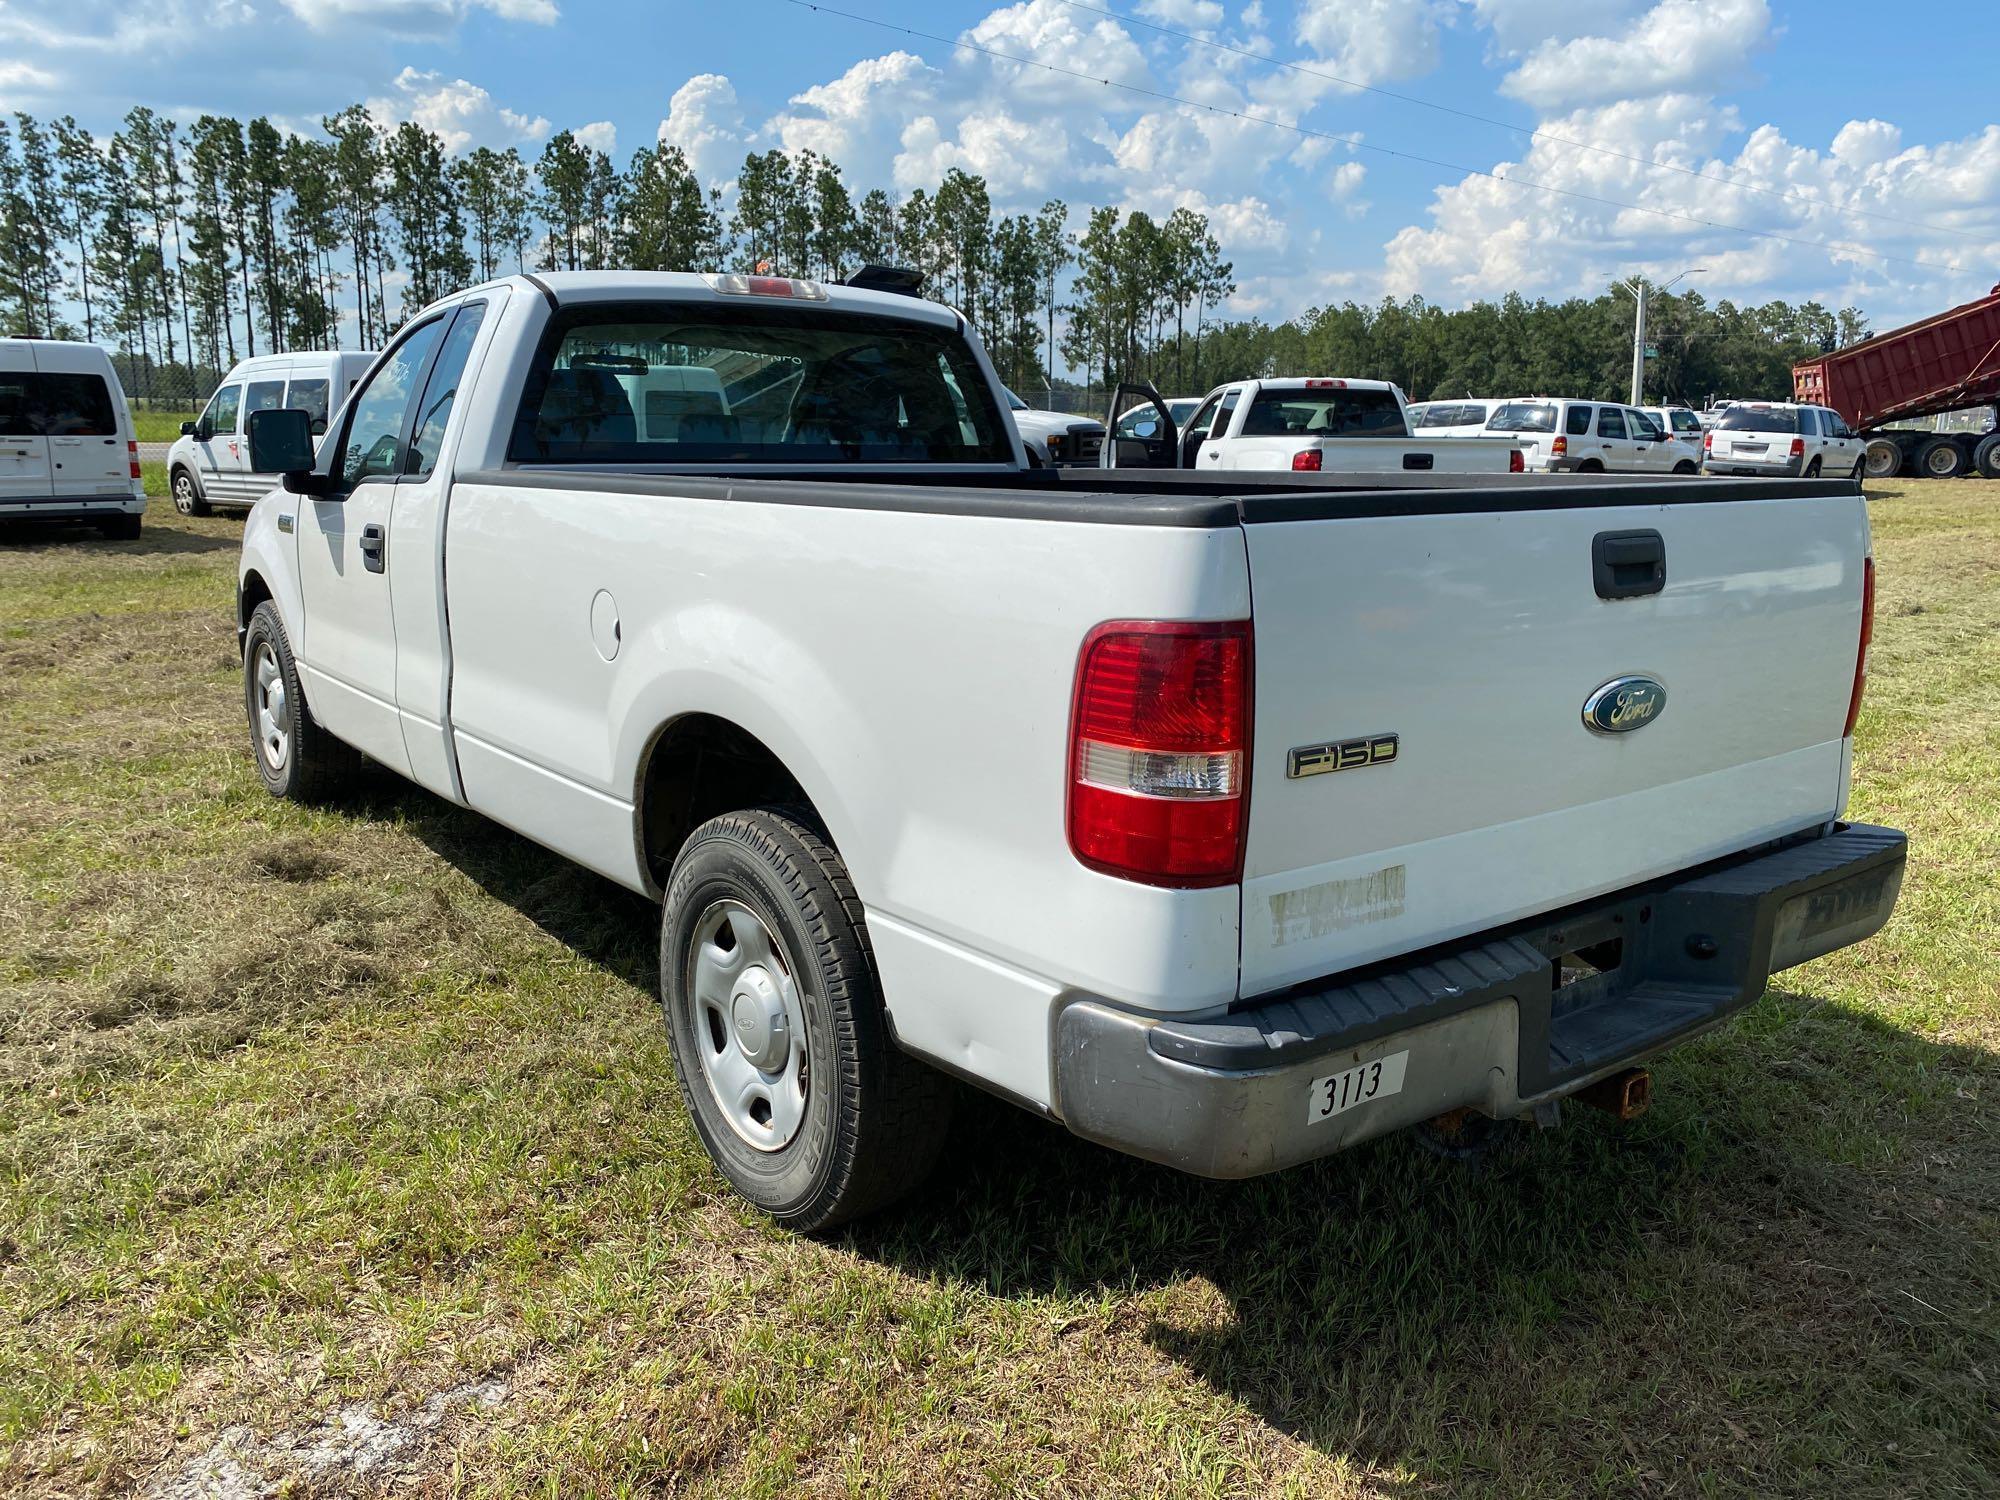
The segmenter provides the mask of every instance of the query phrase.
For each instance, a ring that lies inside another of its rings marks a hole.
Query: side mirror
[[[180,434],[184,436],[196,436],[198,432],[198,423],[192,420],[181,422],[179,429]]]
[[[247,422],[251,472],[280,474],[286,490],[301,494],[326,494],[323,477],[314,473],[315,453],[310,414],[301,409],[272,409],[251,413]]]

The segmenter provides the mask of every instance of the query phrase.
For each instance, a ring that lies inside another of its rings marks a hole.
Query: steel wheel
[[[253,700],[259,752],[272,774],[282,774],[290,758],[291,744],[290,704],[284,676],[271,643],[265,639],[257,644],[253,667]]]
[[[695,927],[689,988],[696,1001],[698,1054],[702,1073],[725,1120],[745,1143],[765,1153],[780,1150],[795,1137],[805,1116],[810,1080],[804,1014],[790,962],[769,927],[746,904],[725,898],[707,908]]]
[[[1901,450],[1892,440],[1878,440],[1867,445],[1864,451],[1863,466],[1867,477],[1879,479],[1893,477],[1899,472],[1902,462]]]

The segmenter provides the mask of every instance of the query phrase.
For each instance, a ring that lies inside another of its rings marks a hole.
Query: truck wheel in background
[[[860,903],[837,851],[793,811],[762,808],[728,813],[694,829],[675,860],[663,907],[660,966],[662,998],[681,1093],[705,1148],[738,1192],[785,1227],[811,1233],[881,1207],[917,1185],[937,1160],[950,1110],[949,1081],[899,1050],[890,1037]]]
[[[171,482],[172,497],[177,511],[186,516],[205,516],[211,513],[210,507],[201,494],[192,471],[177,466],[173,471]]]
[[[1974,453],[1974,465],[1980,475],[1987,478],[2000,479],[2000,430],[1982,439]]]
[[[1879,438],[1867,442],[1862,462],[1867,478],[1882,479],[1896,476],[1902,468],[1902,449],[1893,439]]]
[[[1929,477],[1943,479],[1959,477],[1966,469],[1966,455],[1961,446],[1949,437],[1934,437],[1919,448],[1916,454],[1916,465],[1918,472]]]
[[[269,599],[256,606],[244,642],[245,702],[255,757],[264,784],[273,795],[301,802],[318,802],[337,794],[351,780],[361,761],[358,753],[323,730],[310,715],[300,684],[297,669],[276,606]]]

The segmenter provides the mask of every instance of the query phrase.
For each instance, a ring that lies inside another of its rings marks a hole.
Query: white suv
[[[1728,407],[1705,437],[1704,471],[1713,475],[1863,477],[1866,445],[1836,412],[1826,408],[1788,403],[1738,403]]]
[[[1484,428],[1488,434],[1514,437],[1529,444],[1525,465],[1530,472],[1624,472],[1692,475],[1699,471],[1700,451],[1694,444],[1671,435],[1657,420],[1639,409],[1612,403],[1545,397],[1512,398],[1499,404]]]

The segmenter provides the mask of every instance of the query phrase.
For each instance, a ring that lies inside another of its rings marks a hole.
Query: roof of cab
[[[545,272],[502,278],[497,283],[552,298],[560,305],[657,299],[733,305],[745,303],[772,303],[783,299],[750,293],[727,293],[716,290],[705,273],[608,270],[604,271]],[[830,282],[814,282],[824,293],[825,301],[799,299],[791,305],[873,313],[958,330],[964,322],[950,307],[927,300],[890,293],[853,288]],[[797,281],[803,278],[772,278]]]

